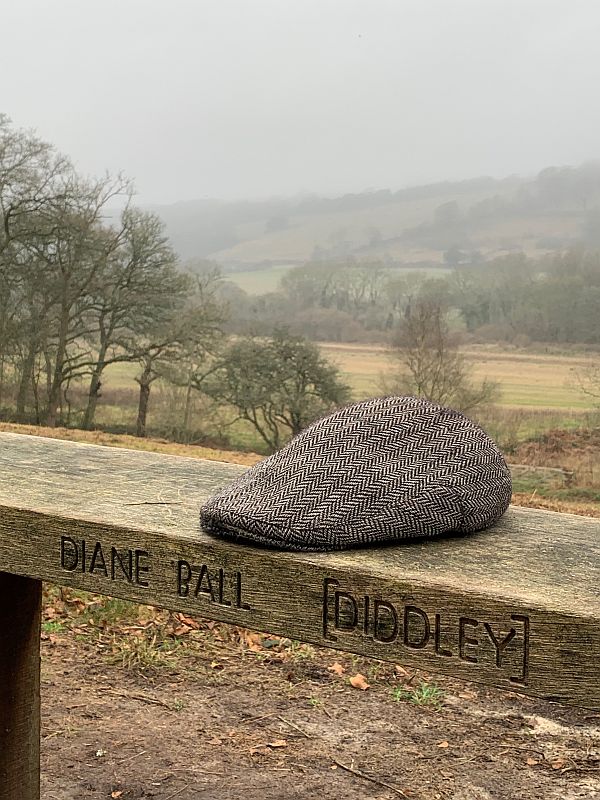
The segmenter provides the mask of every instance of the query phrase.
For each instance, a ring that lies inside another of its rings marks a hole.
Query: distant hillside
[[[501,180],[484,177],[460,182],[431,184],[396,191],[380,190],[329,198],[314,196],[269,199],[265,201],[223,202],[206,199],[153,208],[164,220],[175,247],[184,259],[211,258],[231,270],[248,270],[267,265],[301,264],[309,260],[348,258],[378,260],[395,266],[454,264],[482,260],[519,250],[534,256],[583,241],[592,246],[600,246],[600,163],[593,162],[577,167],[549,167],[530,179],[511,177]]]

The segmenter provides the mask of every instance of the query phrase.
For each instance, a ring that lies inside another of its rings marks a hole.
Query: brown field
[[[488,378],[499,382],[501,391],[500,405],[516,408],[559,409],[566,411],[587,410],[593,407],[590,397],[582,392],[577,381],[577,373],[583,371],[590,362],[590,358],[584,355],[573,355],[500,350],[497,346],[480,346],[467,349],[465,355],[473,370],[473,378],[478,379]],[[380,391],[381,376],[394,370],[394,363],[383,346],[329,343],[322,345],[323,351],[338,365],[345,379],[352,387],[357,397],[370,396]]]

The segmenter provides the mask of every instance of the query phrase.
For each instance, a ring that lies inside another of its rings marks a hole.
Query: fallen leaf
[[[367,690],[370,686],[363,675],[359,673],[355,674],[357,675],[352,676],[349,680],[350,683],[354,688],[362,690]]]
[[[260,652],[262,648],[263,637],[259,634],[248,631],[244,631],[242,636],[248,649],[254,652]]]
[[[123,795],[123,791],[121,790],[117,790],[119,791],[115,791],[111,792],[111,798],[119,798]]]
[[[400,665],[395,665],[395,670],[396,674],[404,676],[408,675],[409,673],[407,670]]]
[[[562,768],[566,765],[566,761],[563,759],[558,759],[552,762],[551,761],[551,765],[554,770],[557,770]]]
[[[268,743],[267,746],[273,748],[278,748],[287,747],[288,744],[286,739],[279,739]]]
[[[437,747],[440,748],[448,748],[449,746],[449,742],[446,740],[440,741],[442,742],[437,743]]]
[[[526,760],[527,765],[531,766],[535,766],[539,764],[540,763],[537,759],[530,757],[529,756]]]
[[[340,676],[345,672],[345,669],[340,663],[336,662],[335,663],[328,667],[327,669],[331,672],[336,674]]]
[[[179,617],[180,621],[191,628],[198,629],[199,627],[199,622],[193,618],[180,614]]]

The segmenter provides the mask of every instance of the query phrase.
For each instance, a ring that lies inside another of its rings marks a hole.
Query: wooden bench
[[[299,640],[405,664],[559,702],[600,709],[600,520],[513,507],[493,530],[470,536],[333,554],[293,554],[232,544],[203,535],[198,529],[198,510],[202,501],[244,469],[233,465],[4,433],[0,435],[0,800],[33,800],[39,798],[39,652],[41,580],[223,621]]]

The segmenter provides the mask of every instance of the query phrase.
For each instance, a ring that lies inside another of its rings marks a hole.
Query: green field
[[[229,272],[224,273],[224,279],[234,283],[250,295],[259,295],[276,291],[280,288],[280,279],[296,265],[291,264],[275,266],[252,270]],[[416,268],[407,267],[390,271],[390,275],[403,275],[409,272],[417,272],[434,277],[444,276],[450,273],[452,269],[443,267],[435,268]]]

